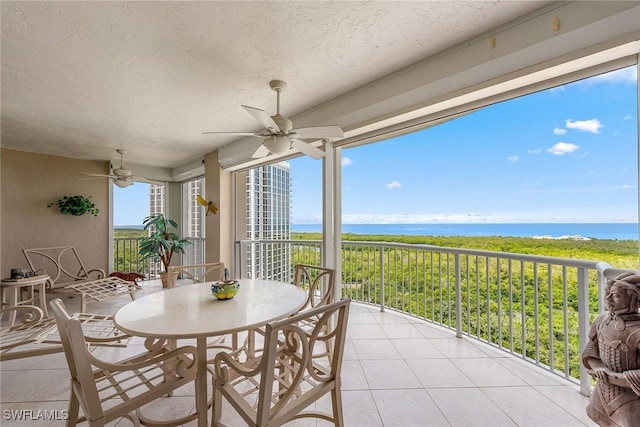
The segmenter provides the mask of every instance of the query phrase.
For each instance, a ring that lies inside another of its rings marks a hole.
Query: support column
[[[325,156],[323,160],[323,189],[322,193],[323,201],[323,248],[321,262],[325,266],[336,270],[336,285],[334,289],[335,295],[335,299],[338,299],[341,293],[341,169],[340,164],[341,148],[333,148],[333,143],[325,139],[324,144]]]

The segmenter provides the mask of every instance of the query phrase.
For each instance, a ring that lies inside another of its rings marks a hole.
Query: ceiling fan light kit
[[[100,178],[107,178],[111,180],[113,184],[121,188],[125,188],[134,184],[134,181],[139,181],[157,185],[162,185],[162,182],[150,180],[142,177],[134,176],[131,171],[124,166],[124,159],[125,149],[118,149],[116,150],[120,155],[120,166],[112,169],[112,174],[108,175],[100,174],[84,173],[92,178],[87,179]]]
[[[251,136],[263,138],[262,145],[253,153],[252,158],[260,158],[269,155],[281,155],[290,150],[297,151],[317,159],[324,157],[324,151],[301,139],[315,139],[341,138],[345,135],[339,126],[320,126],[295,129],[291,120],[280,114],[280,94],[287,86],[286,82],[279,80],[272,80],[269,84],[270,88],[277,93],[276,114],[270,117],[263,109],[242,105],[242,107],[250,114],[264,127],[263,131],[258,133],[240,132],[203,132],[203,134],[220,134],[244,136]]]

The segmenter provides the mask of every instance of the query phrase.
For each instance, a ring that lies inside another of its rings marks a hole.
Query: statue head
[[[608,280],[605,288],[606,294],[605,304],[608,311],[614,313],[620,314],[625,313],[633,313],[637,312],[640,301],[640,275],[631,272],[627,272],[619,275],[612,279]]]

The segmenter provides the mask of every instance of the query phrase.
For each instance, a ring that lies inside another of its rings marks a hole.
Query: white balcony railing
[[[584,348],[591,323],[602,308],[600,294],[607,276],[619,272],[605,263],[582,260],[423,245],[344,241],[341,250],[341,294],[363,303],[377,306],[382,310],[399,311],[455,331],[457,335],[474,338],[521,358],[580,386],[582,394],[589,395],[592,382],[580,362],[580,352]],[[321,265],[322,242],[295,240],[262,241],[244,240],[236,243],[235,277],[270,279],[268,262],[288,266],[288,271],[280,273],[279,280],[286,276],[292,281],[295,264],[302,263]],[[275,253],[289,253],[290,260],[274,260],[265,255]],[[281,250],[288,245],[289,251]]]
[[[138,253],[140,238],[114,238],[113,257],[113,271],[135,272],[144,273],[147,280],[159,278],[158,274],[161,270],[161,266],[160,262],[153,262],[149,260],[142,260]],[[205,238],[187,238],[191,243],[185,247],[185,253],[182,258],[182,264],[189,265],[205,263]]]

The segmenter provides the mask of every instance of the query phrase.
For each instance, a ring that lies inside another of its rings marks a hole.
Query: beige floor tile
[[[417,427],[422,426],[426,427],[445,426],[450,425],[427,392],[422,389],[407,390],[402,389],[400,390],[372,390],[372,394],[380,414],[385,427],[397,426],[398,427]]]
[[[342,369],[342,390],[368,390],[369,386],[363,370],[360,361],[357,360],[353,361],[344,361]]]
[[[520,427],[562,427],[581,426],[584,424],[565,411],[532,387],[494,387],[490,388],[482,388],[483,392],[495,403]]]
[[[360,391],[343,391],[342,396],[343,399],[344,425],[351,427],[382,427],[383,424],[371,392],[368,390]],[[318,402],[318,408],[325,411],[329,410],[329,408],[321,406],[321,403],[326,403],[326,401]],[[321,424],[324,426],[328,424]]]
[[[402,359],[401,355],[391,343],[388,339],[360,339],[352,341],[354,347],[357,355],[360,360],[369,360],[392,359]]]
[[[562,386],[534,386],[535,389],[575,417],[586,425],[592,427],[598,426],[586,415],[586,409],[589,399],[589,398],[579,393],[579,389],[578,386],[568,385]]]
[[[415,326],[409,323],[389,323],[385,324],[380,324],[383,330],[387,337],[392,339],[405,338],[423,338],[423,336]]]
[[[448,359],[411,359],[406,362],[425,388],[460,387],[475,387],[475,385],[469,378]]]
[[[495,358],[494,360],[514,373],[529,385],[539,385],[562,386],[568,385],[567,381],[558,376],[545,371],[544,369],[537,367],[531,363],[513,358]]]
[[[410,388],[423,388],[417,378],[404,360],[362,360],[361,363],[366,377],[371,389],[387,389]]]
[[[414,323],[414,327],[426,338],[442,339],[446,339],[455,338],[455,331],[449,330],[445,328],[433,325],[425,322],[421,324],[417,323]]]
[[[485,358],[489,357],[487,354],[463,338],[451,337],[447,339],[432,339],[431,343],[435,346],[448,358]]]
[[[503,427],[508,427],[516,425],[500,408],[477,388],[440,388],[438,389],[429,389],[428,392],[439,408],[444,414],[452,426]]]
[[[347,327],[347,333],[350,339],[388,339],[381,326],[376,323],[370,324],[352,324],[350,321]]]
[[[512,372],[494,360],[489,358],[471,358],[469,359],[452,359],[452,363],[474,382],[476,386],[480,387],[517,386],[526,385],[524,381],[517,376]]]
[[[432,344],[431,341],[425,338],[419,338],[415,339],[392,339],[391,342],[393,346],[397,349],[404,359],[444,358],[444,356],[442,352],[437,349],[437,347]]]

